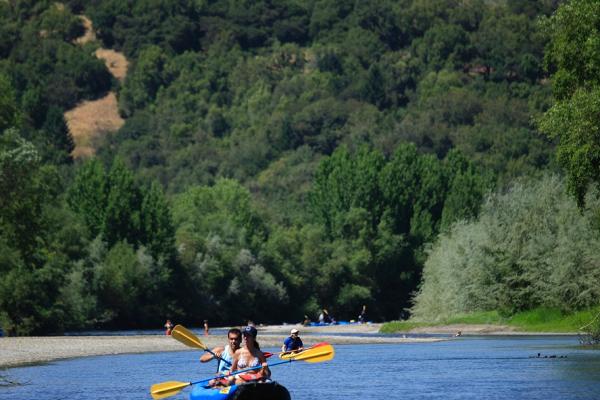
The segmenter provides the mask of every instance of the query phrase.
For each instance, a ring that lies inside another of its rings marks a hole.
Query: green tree
[[[163,71],[166,60],[163,50],[157,46],[149,46],[140,52],[139,57],[129,73],[125,83],[121,91],[120,111],[126,116],[131,116],[135,110],[140,109],[151,103],[154,99],[159,89],[163,83]]]
[[[423,282],[414,300],[414,317],[426,319],[443,319],[461,313],[498,310],[507,315],[520,311],[541,307],[557,308],[566,312],[596,306],[599,292],[597,258],[594,249],[598,240],[594,226],[599,205],[596,196],[588,196],[588,207],[582,212],[566,192],[564,183],[559,177],[546,175],[541,178],[523,180],[512,185],[509,189],[491,194],[483,204],[477,219],[459,221],[441,235],[429,251],[423,272]]]
[[[142,197],[139,188],[134,181],[134,177],[131,171],[127,169],[122,160],[116,158],[107,177],[106,207],[104,211],[102,226],[102,230],[103,236],[110,247],[120,241],[127,241],[129,244],[136,245],[140,242],[141,237],[140,233],[141,227],[141,209]]]
[[[142,236],[139,240],[146,245],[150,253],[155,259],[172,260],[175,256],[175,234],[171,214],[171,209],[165,197],[161,187],[154,181],[148,190],[143,193],[143,200],[141,206],[141,226]]]
[[[95,272],[95,284],[100,305],[111,315],[111,323],[115,326],[139,326],[145,318],[149,315],[148,310],[158,299],[152,299],[152,284],[154,279],[152,275],[152,260],[144,261],[143,252],[136,253],[133,247],[124,242],[119,242],[108,251],[105,258]]]
[[[97,159],[93,159],[84,163],[77,172],[73,182],[68,191],[67,201],[71,208],[78,213],[85,222],[93,237],[103,233],[103,226],[106,214],[108,186],[108,178],[101,162]]]
[[[14,129],[3,132],[0,142],[0,190],[3,194],[0,198],[0,225],[7,236],[12,238],[12,242],[26,261],[33,261],[40,250],[37,242],[45,233],[44,209],[47,202],[51,199],[58,189],[58,181],[54,170],[41,165],[39,154],[31,143],[23,140]]]
[[[80,18],[72,14],[68,8],[63,5],[53,4],[55,5],[49,7],[40,15],[39,26],[40,29],[45,35],[59,38],[65,41],[71,41],[84,34],[83,24]]]
[[[57,107],[51,106],[46,115],[46,119],[42,127],[43,135],[46,141],[46,147],[44,150],[47,154],[49,161],[58,164],[72,162],[71,154],[75,146],[71,135],[64,118],[62,109]]]
[[[20,112],[16,100],[14,91],[7,77],[0,73],[0,133],[9,128],[18,126],[20,117]]]
[[[53,224],[49,215],[49,210],[56,205],[56,199],[60,184],[55,170],[40,163],[40,157],[32,144],[24,140],[13,130],[6,130],[0,138],[0,190],[3,194],[0,198],[0,248],[2,252],[0,259],[0,324],[11,334],[26,335],[61,331],[64,326],[64,311],[57,301],[64,277],[69,268],[65,255],[54,246],[52,233],[58,230],[58,225]]]
[[[448,181],[448,192],[444,202],[440,225],[442,229],[450,228],[451,224],[459,220],[469,219],[477,216],[485,194],[492,186],[492,182],[489,176],[485,176],[477,170],[467,158],[458,151],[452,150],[447,156],[444,162],[446,171],[445,177]]]
[[[379,178],[379,182],[386,204],[389,209],[393,225],[393,231],[399,233],[404,234],[410,232],[410,220],[412,213],[412,208],[418,188],[419,176],[419,157],[416,148],[413,144],[409,144],[399,146],[391,159],[385,166]]]
[[[545,21],[544,30],[550,39],[546,51],[547,68],[554,73],[552,77],[554,93],[557,101],[544,115],[539,122],[539,128],[551,138],[558,141],[557,158],[567,173],[569,191],[574,194],[580,207],[582,208],[589,185],[593,183],[597,185],[600,181],[599,169],[600,163],[600,89],[600,49],[598,35],[598,27],[600,23],[600,3],[588,0],[574,0],[560,6],[556,13]]]

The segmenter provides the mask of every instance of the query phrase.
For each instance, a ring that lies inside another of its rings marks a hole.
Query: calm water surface
[[[577,347],[577,337],[547,337],[466,337],[446,342],[384,345],[337,345],[335,359],[329,362],[311,364],[300,362],[272,367],[273,377],[288,388],[294,400],[331,399],[549,399],[600,399],[600,351],[584,350]],[[56,362],[45,365],[4,370],[1,374],[24,384],[16,387],[0,387],[0,400],[51,399],[150,399],[148,392],[152,384],[170,380],[183,381],[198,380],[211,376],[215,364],[200,364],[197,360],[201,353],[196,351],[93,357]],[[171,399],[188,399],[186,390]],[[558,357],[556,358],[530,358],[538,354]]]

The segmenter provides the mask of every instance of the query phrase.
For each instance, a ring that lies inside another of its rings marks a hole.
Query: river
[[[445,342],[401,344],[355,345],[337,345],[334,361],[312,364],[300,362],[272,367],[273,377],[289,389],[293,400],[332,399],[496,399],[600,399],[600,351],[580,349],[576,336],[510,336],[504,337],[482,336],[478,337],[464,337]],[[8,369],[0,372],[7,379],[21,383],[15,386],[0,386],[0,400],[130,399],[150,399],[149,388],[152,384],[167,381],[193,381],[211,376],[215,364],[199,364],[199,351],[89,357],[55,362],[49,364]],[[171,399],[187,399],[187,389]]]

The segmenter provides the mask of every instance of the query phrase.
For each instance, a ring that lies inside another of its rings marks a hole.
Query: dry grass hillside
[[[118,104],[115,92],[110,92],[105,96],[96,100],[82,102],[64,114],[70,132],[74,140],[75,148],[72,154],[75,159],[92,156],[95,152],[94,144],[96,139],[105,134],[116,132],[124,123],[118,112]],[[113,75],[122,82],[126,78],[128,62],[124,55],[113,50],[98,48],[95,53],[96,57],[105,61],[106,66]],[[96,39],[91,20],[85,16],[81,16],[86,30],[83,36],[77,39],[76,43],[83,45]]]
[[[72,154],[74,158],[89,157],[95,153],[94,144],[94,139],[104,134],[114,132],[124,124],[124,120],[119,115],[117,109],[117,99],[114,92],[109,92],[106,96],[100,99],[92,101],[85,101],[81,103],[75,108],[66,112],[65,117],[68,126],[75,143],[75,148]]]
[[[92,21],[87,17],[82,15],[78,17],[82,20],[85,30],[85,34],[75,40],[76,43],[82,45],[92,41],[96,40],[96,36],[94,30],[93,31]]]
[[[98,48],[95,53],[96,57],[104,60],[107,67],[113,76],[114,76],[122,82],[126,76],[128,67],[128,62],[126,58],[123,54],[110,49]]]

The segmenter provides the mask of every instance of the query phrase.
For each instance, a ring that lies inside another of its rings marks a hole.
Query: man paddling
[[[282,352],[286,352],[299,351],[303,350],[303,343],[299,336],[299,330],[295,328],[290,331],[290,336],[285,339],[282,348],[281,347]]]
[[[200,361],[204,363],[215,359],[215,355],[226,361],[219,360],[217,371],[218,375],[223,375],[230,370],[233,363],[234,354],[240,347],[242,339],[241,330],[237,328],[233,328],[228,331],[228,343],[225,347],[221,346],[216,347],[212,350],[213,354],[206,352],[201,356]]]

